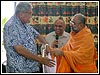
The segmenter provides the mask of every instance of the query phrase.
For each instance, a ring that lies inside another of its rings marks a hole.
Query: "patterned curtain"
[[[53,31],[54,30],[53,27],[55,25],[53,25],[55,21],[59,16],[63,17],[64,20],[67,26],[66,29],[66,31],[70,33],[70,30],[69,23],[73,15],[77,13],[81,13],[85,15],[86,17],[86,24],[88,28],[90,28],[93,34],[94,38],[94,42],[97,48],[98,44],[97,46],[98,42],[98,2],[30,2],[31,6],[32,4],[33,15],[31,19],[30,24],[40,33],[45,37],[45,35]]]

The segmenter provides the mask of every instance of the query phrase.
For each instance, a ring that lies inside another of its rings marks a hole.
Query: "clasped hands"
[[[50,54],[56,56],[54,57],[59,56],[63,56],[64,54],[64,52],[58,48],[53,48],[50,52]]]
[[[64,52],[60,50],[57,48],[53,48],[49,46],[47,46],[45,51],[45,55],[47,55],[49,53],[55,57],[57,56],[61,56],[64,55]],[[52,67],[56,64],[53,63],[56,62],[52,59],[48,59],[47,57],[43,57],[42,63],[43,63],[48,66],[51,67]]]
[[[64,52],[58,48],[53,48],[49,46],[46,48],[46,53],[48,53],[48,51],[51,55],[58,56],[63,56],[64,54]]]

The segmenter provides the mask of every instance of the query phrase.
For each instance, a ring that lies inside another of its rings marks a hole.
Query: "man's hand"
[[[40,63],[50,67],[54,67],[55,63],[55,61],[46,57],[40,57],[39,63],[40,61]]]
[[[56,40],[54,40],[51,45],[52,48],[56,47],[57,45],[58,47],[58,41]]]
[[[52,49],[48,44],[46,47],[45,53],[48,54]]]
[[[63,56],[64,54],[65,53],[57,48],[55,48],[51,51],[49,52],[55,56]]]

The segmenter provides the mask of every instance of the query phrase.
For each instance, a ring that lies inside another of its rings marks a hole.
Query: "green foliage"
[[[6,17],[2,19],[2,26],[4,26],[7,21],[7,17]]]

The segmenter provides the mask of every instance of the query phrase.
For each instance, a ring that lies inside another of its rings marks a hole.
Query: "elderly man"
[[[6,50],[7,60],[7,73],[38,73],[39,71],[39,63],[44,64],[50,67],[54,66],[54,64],[52,60],[45,57],[41,57],[37,55],[37,47],[34,41],[35,38],[38,38],[44,45],[46,44],[47,46],[47,43],[43,37],[32,27],[29,24],[29,20],[32,16],[32,9],[30,4],[26,2],[21,2],[17,5],[14,16],[11,17],[5,25],[4,30],[4,46]],[[49,50],[49,46],[45,47]]]
[[[96,49],[94,44],[94,40],[91,32],[89,28],[88,29],[86,25],[85,27],[85,19],[84,15],[80,14],[76,14],[71,20],[70,25],[72,29],[72,32],[70,32],[70,38],[67,44],[61,48],[60,49],[56,48],[51,51],[52,55],[53,53],[55,57],[56,55],[56,58],[58,58],[57,62],[59,62],[58,66],[57,67],[57,71],[55,72],[60,73],[96,73],[97,71],[97,69],[95,61],[97,58]]]

